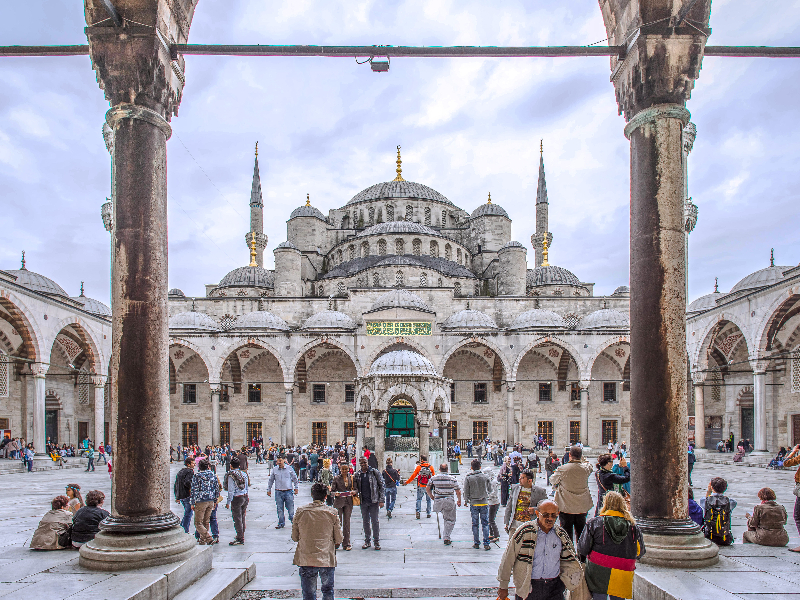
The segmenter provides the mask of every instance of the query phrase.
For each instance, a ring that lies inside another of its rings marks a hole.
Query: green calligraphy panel
[[[367,322],[366,327],[367,336],[396,336],[400,337],[415,336],[428,336],[432,334],[432,324],[429,322]]]

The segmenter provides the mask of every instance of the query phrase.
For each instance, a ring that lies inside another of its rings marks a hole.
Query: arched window
[[[373,276],[373,287],[380,287],[380,282],[379,273],[374,271]]]
[[[369,225],[371,226],[375,224],[375,208],[371,206],[368,210],[369,220]]]
[[[378,255],[383,256],[387,255],[387,247],[386,240],[381,238],[378,242]]]
[[[430,255],[433,257],[438,257],[439,255],[439,247],[437,242],[435,241],[431,241],[430,244]]]
[[[338,296],[345,296],[346,294],[346,290],[345,286],[343,282],[339,282],[337,285],[337,292]]]
[[[356,257],[356,249],[354,245],[350,245],[349,248],[349,254],[350,260],[354,260]]]
[[[460,282],[455,282],[454,287],[454,295],[456,296],[460,296],[461,294],[461,286]]]
[[[345,213],[341,220],[341,229],[345,229],[349,228],[349,221],[350,221],[349,217],[349,213]]]
[[[474,288],[474,296],[480,296],[480,285],[479,283],[475,283]]]
[[[337,252],[337,264],[341,264],[343,260],[343,253],[341,249],[340,248]]]
[[[423,272],[420,276],[420,287],[427,287],[427,274]]]
[[[446,209],[445,208],[443,211],[442,209],[441,223],[441,227],[446,227],[447,213]]]
[[[376,222],[378,223],[382,223],[383,221],[383,217],[382,208],[380,207],[377,208],[377,213]]]
[[[10,393],[9,391],[10,385],[9,383],[10,379],[10,369],[11,365],[8,356],[0,349],[0,397],[5,398],[9,397]]]
[[[403,287],[404,280],[403,273],[402,271],[398,270],[395,275],[395,286],[398,287]]]
[[[397,238],[395,244],[395,251],[396,255],[401,255],[405,254],[404,241],[402,238]]]
[[[800,351],[795,350],[795,351],[791,356],[791,389],[792,393],[800,392]]]
[[[359,209],[358,227],[363,227],[364,225],[364,213],[363,209]]]
[[[414,239],[412,243],[412,251],[415,256],[419,256],[421,253],[421,240],[419,239]]]
[[[451,246],[449,243],[445,245],[445,259],[449,261],[452,260],[452,251]]]
[[[457,248],[456,253],[456,262],[459,264],[461,264],[461,249],[459,248]]]
[[[320,297],[324,297],[324,287],[321,283],[318,288],[318,296]]]
[[[437,286],[441,288],[443,284],[443,281],[441,277],[438,278]]]
[[[387,220],[388,222],[394,221],[394,206],[390,204],[386,206],[386,210]]]
[[[424,224],[428,226],[432,225],[431,224],[431,208],[429,207],[425,207],[424,212]]]
[[[365,257],[369,256],[369,243],[366,241],[361,244],[361,257]]]
[[[413,207],[410,205],[406,205],[405,212],[405,220],[410,223],[413,219]]]

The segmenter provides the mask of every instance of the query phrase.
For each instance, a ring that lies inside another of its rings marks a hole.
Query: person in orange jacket
[[[431,499],[427,492],[427,486],[431,478],[434,474],[434,469],[427,461],[427,456],[420,455],[420,459],[415,470],[411,476],[404,484],[407,485],[416,479],[417,483],[416,518],[420,520],[421,514],[421,506],[423,495],[426,499],[426,508],[427,518],[431,518]]]

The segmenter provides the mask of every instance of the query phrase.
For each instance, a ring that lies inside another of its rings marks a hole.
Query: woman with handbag
[[[61,550],[71,547],[71,531],[73,519],[73,513],[67,508],[69,501],[68,496],[61,495],[54,498],[51,503],[51,510],[44,515],[37,528],[30,543],[30,548],[40,550]]]
[[[334,478],[331,485],[330,492],[334,497],[333,505],[338,511],[339,518],[343,533],[343,539],[342,546],[345,551],[351,551],[350,532],[350,523],[353,506],[358,504],[358,498],[353,495],[353,481],[347,460],[345,459],[340,462],[340,474]]]
[[[800,531],[800,469],[799,467],[794,476],[795,485],[793,492],[796,497],[794,507],[794,520],[799,533]],[[786,457],[783,464],[784,467],[791,467],[800,465],[800,445],[798,443]],[[800,546],[790,549],[791,551],[800,553]]]

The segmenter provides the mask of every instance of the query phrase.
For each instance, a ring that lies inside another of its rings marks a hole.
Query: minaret
[[[263,268],[263,254],[267,244],[268,238],[263,232],[263,202],[258,161],[258,144],[256,141],[254,169],[251,191],[250,206],[250,230],[244,238],[249,249],[254,239],[255,240],[256,254],[255,259],[258,266]]]
[[[552,245],[553,236],[549,231],[548,213],[549,205],[547,193],[545,174],[543,159],[543,141],[540,141],[540,159],[536,203],[536,233],[531,236],[531,242],[535,252],[535,267],[542,266],[543,260],[543,242],[546,237],[548,246]]]

